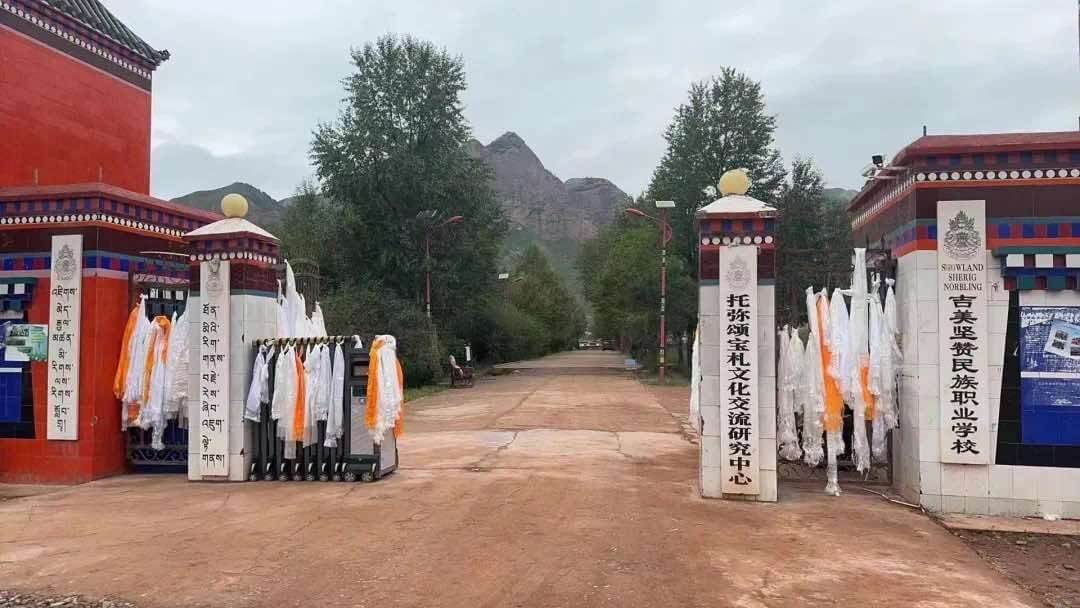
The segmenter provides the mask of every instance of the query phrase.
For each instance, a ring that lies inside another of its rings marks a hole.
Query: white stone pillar
[[[699,247],[699,310],[702,378],[700,394],[701,425],[700,462],[700,490],[703,497],[773,502],[777,500],[776,442],[775,313],[774,263],[776,210],[762,202],[745,195],[749,182],[739,170],[726,173],[720,184],[724,197],[697,211]]]
[[[240,195],[227,195],[221,204],[227,218],[188,233],[185,238],[191,245],[191,296],[188,301],[190,346],[189,381],[189,439],[188,476],[190,480],[246,481],[251,464],[250,448],[254,443],[254,427],[243,418],[245,400],[250,381],[254,355],[252,343],[256,340],[277,337],[276,276],[279,248],[275,237],[245,219],[247,203]]]

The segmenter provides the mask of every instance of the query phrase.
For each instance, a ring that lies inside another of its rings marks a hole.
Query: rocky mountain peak
[[[541,160],[517,133],[508,131],[486,145],[474,140],[466,143],[466,153],[484,161],[492,170],[495,190],[513,226],[526,230],[547,241],[569,240],[579,242],[592,237],[599,229],[613,221],[616,213],[627,204],[630,198],[607,179],[594,177],[574,178],[564,182],[545,168]]]
[[[512,131],[508,131],[494,140],[484,147],[488,156],[501,156],[516,157],[521,159],[525,162],[538,165],[542,167],[543,165],[539,158],[529,147],[521,137]]]

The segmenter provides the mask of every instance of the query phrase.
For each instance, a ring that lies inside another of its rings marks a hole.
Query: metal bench
[[[449,355],[450,379],[450,384],[451,388],[465,388],[472,387],[474,383],[474,369],[470,366],[458,366],[455,356]]]

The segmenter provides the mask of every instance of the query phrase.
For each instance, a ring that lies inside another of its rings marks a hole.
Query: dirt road
[[[402,470],[375,484],[257,482],[235,484],[189,483],[179,478],[129,476],[0,503],[0,587],[118,597],[146,606],[592,606],[738,606],[747,608],[801,606],[1036,606],[1040,605],[989,568],[968,547],[923,516],[871,496],[824,497],[817,489],[781,488],[781,503],[770,505],[702,500],[695,489],[697,451],[681,432],[680,423],[644,386],[615,374],[563,373],[562,367],[595,367],[592,354],[565,355],[526,372],[480,381],[474,389],[447,392],[409,404],[406,433],[400,444]]]

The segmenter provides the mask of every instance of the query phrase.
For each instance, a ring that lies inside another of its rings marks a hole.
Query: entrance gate
[[[853,271],[852,260],[852,249],[779,249],[777,257],[777,322],[780,327],[786,324],[796,327],[806,326],[807,320],[804,309],[805,288],[812,285],[815,290],[839,288],[847,288]],[[843,433],[845,451],[838,459],[838,477],[840,482],[892,485],[892,445],[890,432],[887,463],[873,462],[866,473],[856,471],[851,451],[853,428],[852,412],[845,407]],[[866,249],[868,287],[872,273],[876,273],[883,277],[879,297],[884,301],[886,287],[884,278],[896,279],[896,262],[889,249]],[[812,480],[826,482],[825,461],[814,468],[800,462],[777,460],[777,477],[782,480]],[[801,435],[802,418],[796,416]],[[870,422],[866,421],[868,436],[870,431]]]
[[[140,296],[146,296],[146,313],[149,320],[161,315],[171,318],[174,313],[179,317],[185,310],[190,287],[189,269],[186,254],[158,251],[143,251],[138,261],[132,261],[138,271],[129,274],[129,310],[137,304]],[[163,434],[164,449],[155,451],[152,446],[152,431],[129,427],[126,433],[126,453],[129,470],[142,473],[188,473],[189,440],[186,413],[182,408],[179,420],[170,420]],[[318,298],[321,279],[318,265],[310,260],[299,260],[294,269],[299,291],[304,295],[309,307],[308,315]],[[276,268],[278,279],[284,284],[286,268],[282,264]]]
[[[184,312],[189,292],[189,281],[186,261],[180,266],[176,261],[164,259],[175,255],[162,252],[144,252],[143,255],[154,256],[161,261],[150,261],[146,272],[129,274],[129,309],[137,304],[140,296],[146,296],[146,313],[149,320],[159,315],[171,318],[174,313],[178,316]],[[152,431],[138,428],[129,428],[126,433],[126,451],[129,468],[132,472],[149,473],[186,473],[188,468],[188,431],[186,423],[186,412],[182,411],[179,419],[170,420],[163,434],[164,449],[156,450],[151,447]],[[187,255],[177,256],[186,259]]]

